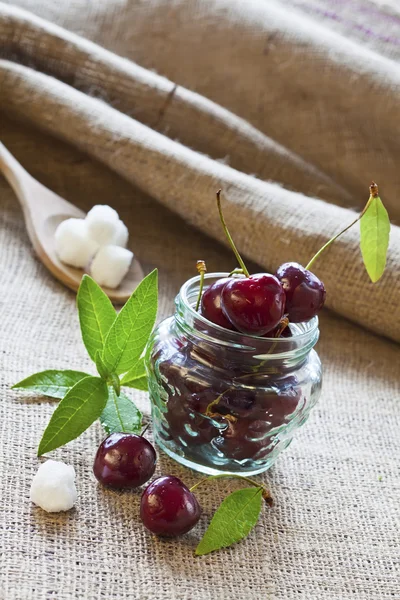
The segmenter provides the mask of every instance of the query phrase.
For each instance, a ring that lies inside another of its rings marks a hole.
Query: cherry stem
[[[221,193],[221,189],[219,189],[216,194],[217,199],[217,203],[220,219],[226,236],[231,247],[242,270],[246,277],[250,277],[249,272],[244,263],[235,245],[227,227],[222,211],[220,195]]]
[[[311,267],[315,260],[321,255],[324,250],[328,247],[337,239],[343,234],[347,231],[361,219],[368,209],[373,199],[379,196],[378,187],[375,182],[371,182],[370,189],[370,196],[368,201],[363,210],[353,222],[323,245],[318,252],[314,255],[305,268],[307,271]]]
[[[196,267],[200,275],[200,283],[198,296],[195,309],[197,312],[199,309],[200,303],[202,295],[204,283],[204,278],[205,274],[207,271],[206,264],[204,260],[198,260],[196,264]]]
[[[140,435],[140,437],[143,437],[146,432],[149,428],[150,427],[150,423],[148,423],[144,428]]]
[[[275,338],[279,338],[288,325],[289,325],[289,321],[288,317],[283,317],[279,323],[278,326],[278,328],[274,336]]]
[[[265,486],[247,477],[231,474],[222,474],[210,476],[201,480],[190,488],[191,493],[199,486],[211,480],[226,477],[239,479],[245,481],[253,486],[258,488],[262,491],[262,495],[267,504],[272,505],[273,501],[271,496],[269,492],[265,487]]]
[[[243,271],[244,270],[240,268],[236,268],[230,272],[228,276],[229,277],[233,276],[235,274],[244,274]]]
[[[238,419],[229,413],[225,414],[222,414],[212,410],[214,406],[218,405],[222,397],[228,392],[232,390],[232,388],[228,388],[223,392],[214,400],[207,406],[205,414],[207,417],[212,418],[219,417],[234,423],[238,420]]]

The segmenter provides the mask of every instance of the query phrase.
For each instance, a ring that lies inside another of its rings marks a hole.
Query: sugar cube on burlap
[[[45,463],[41,464],[32,481],[30,493],[30,500],[47,512],[56,512],[68,510],[72,508],[77,498],[77,492],[75,484],[76,473],[73,467],[61,461],[47,460]]]

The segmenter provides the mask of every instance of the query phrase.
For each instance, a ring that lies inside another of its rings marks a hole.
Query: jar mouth
[[[196,331],[196,335],[220,345],[233,345],[237,348],[252,349],[257,353],[252,355],[256,358],[268,358],[297,353],[308,353],[318,341],[319,336],[318,317],[313,317],[309,322],[290,324],[292,336],[286,338],[262,337],[229,330],[211,322],[194,309],[198,295],[200,283],[200,276],[195,276],[184,283],[181,288],[176,300],[177,316],[181,325],[186,325]],[[204,289],[219,279],[228,277],[229,273],[207,273],[204,278]]]

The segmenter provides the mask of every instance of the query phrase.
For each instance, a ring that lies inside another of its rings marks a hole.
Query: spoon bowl
[[[59,260],[55,248],[55,232],[59,224],[64,220],[70,218],[85,218],[85,213],[44,186],[32,177],[12,155],[0,141],[0,170],[10,184],[17,196],[22,207],[28,234],[34,249],[38,257],[52,274],[68,288],[77,291],[85,271],[66,265]],[[125,303],[144,276],[142,268],[138,260],[134,257],[128,272],[118,288],[113,289],[101,287],[115,305]]]

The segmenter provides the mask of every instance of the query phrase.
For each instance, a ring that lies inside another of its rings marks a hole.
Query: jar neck
[[[256,369],[257,373],[266,373],[295,370],[305,362],[310,352],[317,342],[319,337],[318,321],[317,316],[307,323],[291,324],[292,336],[287,338],[270,338],[247,335],[234,331],[230,331],[212,323],[195,311],[195,306],[199,290],[200,277],[194,277],[183,285],[176,299],[175,326],[177,335],[183,340],[188,340],[193,346],[194,350],[205,358],[216,368],[229,362],[230,367],[246,373],[253,373]],[[214,273],[205,275],[204,289],[220,278],[227,277],[228,273]]]

